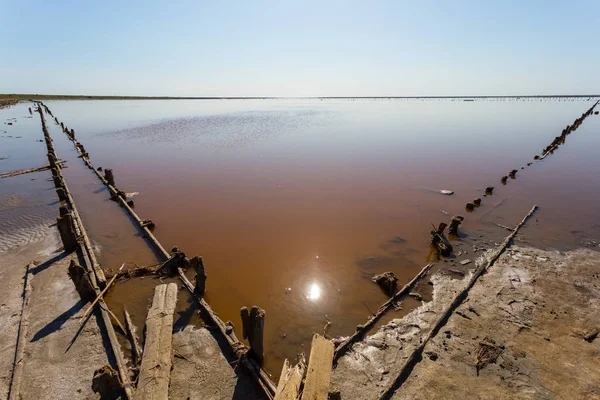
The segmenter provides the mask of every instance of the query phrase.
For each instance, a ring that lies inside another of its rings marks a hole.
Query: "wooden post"
[[[69,211],[67,205],[67,203],[63,201],[63,202],[60,203],[59,210],[59,214],[61,217],[65,215],[70,212]]]
[[[65,251],[69,252],[75,250],[78,245],[75,234],[73,230],[73,220],[71,215],[72,214],[68,213],[64,215],[57,218],[57,226]]]
[[[458,236],[458,228],[464,219],[464,217],[460,216],[453,216],[449,227],[449,234],[453,235]]]
[[[168,399],[168,393],[172,360],[172,342],[173,316],[177,299],[177,284],[171,283],[156,286],[152,306],[148,313],[146,321],[146,337],[137,388],[134,398],[140,400],[153,399]]]
[[[329,387],[332,370],[334,347],[332,342],[317,334],[316,333],[313,337],[306,379],[302,396],[302,400],[328,400]]]
[[[254,358],[262,364],[264,357],[264,331],[265,311],[254,305],[249,312],[247,307],[242,307],[240,311],[242,322],[243,338],[248,340],[250,347],[250,352]]]
[[[60,187],[56,189],[57,194],[60,201],[67,201],[67,196],[65,190],[61,187]]]
[[[242,329],[243,339],[248,339],[249,337],[250,321],[249,312],[248,308],[244,306],[240,310],[242,322]]]
[[[115,185],[114,177],[112,169],[105,169],[104,172],[104,177],[108,183],[110,185],[114,187]]]
[[[49,152],[47,158],[48,156],[49,163],[51,167],[52,168],[56,168],[57,164],[56,163],[56,158],[54,154]]]
[[[251,342],[250,341],[251,352],[256,359],[262,364],[264,360],[264,335],[265,311],[260,308],[256,306],[253,306],[250,312]]]
[[[206,281],[207,277],[205,272],[205,268],[201,257],[196,256],[190,259],[190,263],[194,270],[196,274],[195,279],[195,292],[199,297],[203,297],[205,292],[206,286]]]

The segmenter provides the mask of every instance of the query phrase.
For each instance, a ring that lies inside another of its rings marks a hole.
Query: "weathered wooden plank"
[[[334,349],[333,343],[316,333],[313,337],[306,379],[302,396],[302,400],[327,400],[329,391],[330,380],[332,372],[332,368]]]
[[[298,398],[298,394],[306,369],[304,355],[302,354],[301,358],[296,366],[290,366],[289,361],[285,359],[274,400],[295,400]]]
[[[172,360],[172,345],[173,315],[177,299],[177,285],[173,283],[156,286],[152,306],[148,313],[146,324],[146,337],[135,399],[142,400],[150,399],[155,400],[167,400]]]

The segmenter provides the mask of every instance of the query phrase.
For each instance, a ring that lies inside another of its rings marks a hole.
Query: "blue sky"
[[[127,95],[234,96],[364,96],[457,95],[567,94],[600,94],[600,5],[598,1],[335,1],[157,1],[52,1],[0,0],[0,93],[27,93]]]

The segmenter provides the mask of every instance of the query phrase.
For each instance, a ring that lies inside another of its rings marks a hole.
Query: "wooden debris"
[[[479,344],[475,359],[476,374],[479,376],[479,371],[484,368],[488,365],[495,363],[504,350],[504,346],[499,346],[490,338],[486,337]]]
[[[388,296],[392,296],[396,290],[397,284],[398,279],[393,272],[388,271],[380,274],[375,275],[372,279],[373,282],[377,283],[380,287]]]
[[[149,229],[154,229],[155,227],[155,225],[152,220],[148,219],[145,219],[141,221],[140,226],[141,228],[145,228],[146,227]]]
[[[190,259],[190,264],[196,274],[195,277],[195,292],[199,297],[203,297],[206,289],[206,281],[207,277],[204,266],[203,261],[201,257],[196,256]]]
[[[156,272],[160,274],[169,276],[176,275],[179,268],[185,269],[190,266],[190,262],[182,251],[181,251],[176,247],[172,249],[170,257],[158,268]]]
[[[585,333],[584,340],[588,342],[593,342],[597,337],[600,333],[600,329],[592,329]]]
[[[458,228],[464,219],[464,217],[460,216],[453,216],[450,223],[449,228],[449,234],[456,236],[458,236]]]
[[[60,187],[59,186],[56,190],[57,195],[59,199],[59,201],[65,201],[67,200],[67,196],[65,191],[64,188]]]
[[[155,275],[157,270],[160,266],[160,264],[147,266],[136,267],[125,270],[120,269],[116,271],[112,269],[106,269],[106,277],[110,279],[116,276],[118,280],[119,278],[128,279],[141,276]]]
[[[440,189],[440,193],[446,195],[453,195],[454,193],[454,191],[442,189],[441,191]]]
[[[496,225],[504,229],[509,231],[513,231],[513,228],[511,228],[507,226],[497,223],[496,224]]]
[[[61,216],[61,217],[69,213],[68,207],[66,203],[67,202],[61,202],[60,206],[59,207],[59,216]]]
[[[447,225],[444,223],[440,223],[437,229],[431,231],[431,243],[437,248],[441,255],[445,256],[449,255],[452,251],[452,246],[448,240],[443,233]]]
[[[415,300],[419,301],[423,301],[423,297],[418,293],[416,292],[413,292],[409,293],[409,296],[413,297]]]
[[[464,266],[470,264],[471,262],[471,260],[467,259],[460,261],[460,264]]]
[[[73,260],[71,260],[68,269],[68,274],[74,284],[76,289],[80,296],[82,300],[86,302],[91,301],[95,298],[95,291],[89,278],[87,271]]]
[[[105,169],[104,172],[104,177],[108,183],[110,185],[114,187],[115,185],[114,175],[112,169]]]
[[[92,383],[92,390],[100,395],[100,400],[112,400],[121,398],[123,391],[123,387],[119,379],[118,372],[108,365],[105,366],[95,371]]]
[[[299,394],[299,390],[306,371],[306,361],[303,352],[299,357],[298,363],[294,366],[290,366],[289,361],[285,359],[275,395],[274,400],[296,400]]]
[[[64,215],[57,218],[57,226],[65,251],[69,252],[73,251],[78,248],[78,244],[73,227],[73,223],[72,214],[68,213]]]
[[[104,289],[100,292],[92,303],[84,313],[79,321],[84,322],[86,318],[93,308],[98,301],[103,298],[103,296],[108,290],[112,284],[116,279],[118,275],[116,273],[107,284]],[[125,265],[126,264],[122,264],[118,271],[121,271]]]
[[[146,334],[143,357],[141,363],[137,389],[135,393],[135,399],[141,400],[152,399],[167,399],[169,386],[172,361],[172,342],[173,316],[177,300],[177,284],[171,283],[156,286],[152,306],[149,311],[146,321]]]
[[[317,334],[314,334],[313,338],[304,389],[302,395],[302,400],[327,400],[329,391],[330,380],[332,372],[332,366],[334,351],[334,346],[332,342]]]

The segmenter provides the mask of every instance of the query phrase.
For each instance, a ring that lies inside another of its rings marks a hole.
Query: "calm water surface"
[[[539,101],[263,100],[209,100],[197,101],[46,101],[53,113],[75,131],[95,165],[114,169],[118,188],[140,194],[134,198],[138,215],[156,222],[155,236],[168,248],[178,245],[188,256],[203,255],[207,271],[207,300],[223,319],[234,321],[239,333],[239,308],[258,304],[267,311],[266,330],[267,370],[278,375],[283,357],[294,358],[297,351],[308,351],[312,332],[321,332],[328,319],[332,322],[329,335],[350,335],[387,298],[370,279],[376,272],[393,271],[404,284],[428,262],[430,223],[449,222],[447,213],[467,216],[462,230],[500,239],[507,233],[494,224],[515,225],[535,203],[542,208],[524,232],[524,238],[534,245],[560,249],[579,245],[585,238],[598,238],[600,230],[600,157],[600,118],[592,115],[553,156],[520,170],[593,103],[589,101]],[[116,268],[124,261],[145,264],[153,261],[132,229],[105,217],[112,212],[99,206],[89,207],[76,200],[94,243],[102,250],[100,259],[105,268]],[[68,185],[83,199],[106,195],[93,177],[72,167],[66,170]],[[129,282],[126,290],[114,291],[112,301],[119,304],[137,296],[146,300],[152,284],[139,291]],[[464,203],[482,195],[486,185],[497,188],[474,213],[465,213]],[[520,169],[517,178],[502,186],[499,179],[513,169]],[[454,189],[454,196],[439,195],[437,189]],[[52,136],[64,135],[54,126]],[[68,142],[58,156],[68,151]]]

